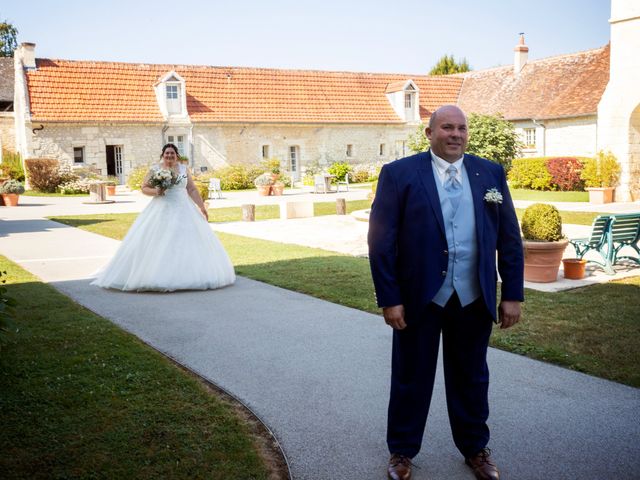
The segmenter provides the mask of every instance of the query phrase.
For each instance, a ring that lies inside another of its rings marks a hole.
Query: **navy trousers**
[[[393,336],[391,389],[388,416],[387,442],[390,452],[402,454],[412,458],[420,451],[433,389],[441,332],[443,348],[443,362],[448,413],[454,442],[464,457],[475,455],[489,443],[489,430],[486,423],[489,413],[488,398],[489,373],[486,361],[487,348],[492,328],[492,319],[481,298],[464,307],[460,306],[459,297],[454,293],[444,308],[431,303],[419,318],[412,318],[405,330],[394,330]]]

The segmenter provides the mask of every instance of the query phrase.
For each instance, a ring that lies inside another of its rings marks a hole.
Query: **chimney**
[[[524,66],[527,62],[529,48],[525,44],[524,37],[524,33],[521,33],[519,43],[514,49],[515,54],[514,57],[514,74],[518,75]]]
[[[22,61],[23,68],[28,69],[36,69],[35,54],[35,48],[36,44],[34,43],[22,42],[16,51],[17,54]]]

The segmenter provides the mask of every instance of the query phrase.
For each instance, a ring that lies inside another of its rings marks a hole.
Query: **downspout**
[[[542,157],[546,156],[546,127],[544,124],[540,123],[535,119],[532,119],[532,122],[537,126],[541,127],[543,130],[543,139],[542,137],[543,142]]]

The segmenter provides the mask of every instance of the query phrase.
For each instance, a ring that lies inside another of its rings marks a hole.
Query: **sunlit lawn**
[[[640,341],[640,277],[556,293],[546,293],[527,289],[524,307],[525,318],[517,327],[506,331],[494,330],[492,344],[500,348],[634,386],[640,386],[640,351],[637,347]],[[367,260],[322,250],[220,233],[218,235],[231,257],[238,274],[344,305],[370,312],[377,313]],[[106,221],[102,216],[59,217],[54,220],[115,238],[121,238],[133,219],[134,215],[114,215]]]
[[[79,305],[0,255],[0,271],[6,271],[8,294],[17,300],[17,333],[11,334],[0,350],[0,478],[7,479],[119,478],[224,479],[230,478],[267,479],[267,470],[246,424],[237,415],[234,408],[216,395],[212,395],[203,384],[133,336]]]

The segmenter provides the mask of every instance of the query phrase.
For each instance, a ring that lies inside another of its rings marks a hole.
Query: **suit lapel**
[[[429,150],[424,157],[420,155],[421,164],[418,169],[418,172],[428,199],[441,231],[442,235],[446,235],[446,234],[440,201],[437,188],[435,181],[430,150]]]
[[[483,239],[484,223],[484,193],[483,186],[487,180],[483,178],[483,172],[479,167],[478,163],[473,158],[466,154],[464,155],[464,163],[466,170],[473,197],[478,243],[482,243]]]

